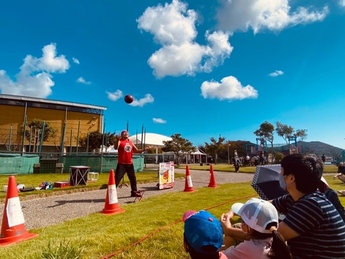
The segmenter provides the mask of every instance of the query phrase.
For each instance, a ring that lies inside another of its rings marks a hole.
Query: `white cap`
[[[278,213],[275,207],[269,202],[261,199],[256,198],[252,198],[245,203],[246,204],[240,203],[236,203],[232,205],[232,210],[235,214],[239,215],[246,224],[251,228],[261,233],[271,233],[269,229],[267,229],[269,224],[274,222],[274,226],[278,227],[279,220]]]

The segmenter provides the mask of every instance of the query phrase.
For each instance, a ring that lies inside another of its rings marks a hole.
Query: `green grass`
[[[30,232],[40,234],[35,238],[7,247],[0,247],[0,258],[23,258],[27,259],[46,258],[86,259],[103,258],[113,254],[113,258],[137,258],[186,259],[190,256],[184,252],[182,235],[183,231],[182,215],[187,210],[194,210],[207,209],[217,217],[228,210],[234,202],[244,202],[251,197],[257,197],[256,193],[249,183],[225,184],[217,188],[210,188],[206,187],[198,189],[194,192],[174,192],[148,198],[136,203],[121,206],[126,212],[113,215],[107,215],[100,213],[94,213],[84,217],[72,220],[53,226],[30,230]],[[333,174],[324,176],[334,190],[345,189],[339,180],[333,180]],[[149,174],[157,182],[157,172],[138,174],[138,179],[142,177],[148,180]],[[108,174],[101,174],[101,177],[95,188],[100,188],[102,180],[106,184]],[[345,205],[345,197],[340,197],[341,202]],[[254,172],[255,167],[247,168]],[[325,172],[333,172],[334,168],[330,169]],[[221,165],[214,165],[214,170]],[[0,176],[0,184],[4,181]],[[35,178],[40,182],[43,178]],[[15,176],[22,180],[21,176]],[[39,177],[38,174],[32,177]],[[57,191],[55,188],[52,192]]]
[[[212,167],[214,171],[216,171],[235,172],[235,170],[233,164],[212,164]],[[210,170],[210,165],[203,164],[201,167],[199,164],[189,164],[188,167],[192,170]],[[239,170],[240,173],[255,173],[256,167],[254,166],[241,166]],[[324,173],[334,173],[334,175],[337,171],[337,166],[333,165],[325,165],[324,168]],[[182,164],[177,167],[179,168],[186,168],[186,164]]]

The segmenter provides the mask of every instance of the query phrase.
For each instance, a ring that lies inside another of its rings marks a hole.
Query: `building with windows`
[[[37,153],[33,146],[33,138],[41,138],[43,132],[35,132],[28,126],[32,120],[41,120],[50,125],[56,132],[55,136],[41,143],[41,152],[48,152],[62,154],[79,148],[78,139],[88,134],[95,131],[103,133],[104,117],[104,111],[108,108],[101,106],[61,101],[30,97],[0,94],[0,151],[7,152],[33,152]],[[29,137],[25,137],[24,130],[31,133]]]

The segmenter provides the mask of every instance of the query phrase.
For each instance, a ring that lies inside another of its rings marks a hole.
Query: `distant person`
[[[340,162],[338,165],[338,167],[337,174],[332,178],[335,179],[337,178],[343,182],[344,185],[345,183],[345,166],[343,162]]]
[[[245,158],[245,163],[248,167],[250,164],[250,157],[248,154]]]
[[[321,157],[322,158],[322,162],[325,163],[326,159],[325,155],[323,153]]]
[[[137,192],[137,184],[133,161],[132,162],[133,153],[141,153],[145,151],[145,149],[139,149],[133,144],[131,140],[129,140],[129,133],[124,129],[121,133],[117,148],[118,154],[118,162],[115,173],[115,180],[116,186],[118,186],[123,177],[126,172],[130,181],[131,191],[131,197],[141,197],[141,194]],[[146,149],[150,149],[149,145]]]
[[[206,211],[202,210],[197,212],[195,211],[188,211],[184,214],[183,218],[184,224],[184,245],[185,251],[189,254],[192,259],[228,259],[223,253],[219,251],[223,243],[223,232],[221,224],[219,220],[210,213]]]
[[[270,202],[255,198],[252,198],[245,203],[246,204],[238,203],[233,204],[230,212],[222,215],[221,220],[222,225],[225,235],[233,234],[235,232],[240,233],[236,236],[241,238],[241,235],[245,235],[243,239],[244,241],[235,246],[231,246],[222,252],[226,255],[228,259],[263,259],[268,258],[291,259],[292,257],[287,246],[282,236],[277,231],[279,219],[277,210],[275,208]],[[235,213],[242,218],[241,230],[232,226],[231,220]]]
[[[278,231],[286,240],[293,258],[345,258],[345,224],[337,210],[329,199],[322,193],[318,189],[323,171],[323,165],[322,161],[306,156],[299,154],[292,154],[284,157],[281,162],[280,186],[289,193],[272,200],[272,204],[276,207],[279,212],[286,216],[279,224]]]
[[[337,192],[330,188],[327,182],[324,177],[322,177],[319,184],[318,188],[320,192],[324,193],[327,198],[331,201],[334,206],[338,211],[340,215],[344,221],[345,223],[345,212],[344,208],[341,203],[339,199]]]

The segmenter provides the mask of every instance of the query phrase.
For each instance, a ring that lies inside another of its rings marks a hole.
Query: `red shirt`
[[[118,151],[118,163],[121,164],[132,164],[133,147],[133,143],[128,139],[124,140],[119,140]]]

